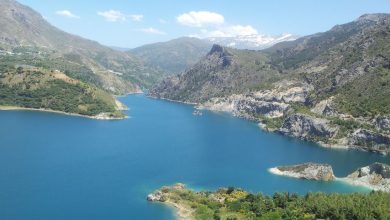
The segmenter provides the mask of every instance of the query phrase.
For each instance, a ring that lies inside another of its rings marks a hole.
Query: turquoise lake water
[[[159,204],[148,203],[145,199],[148,193],[161,186],[181,182],[197,190],[206,189],[212,190],[222,186],[236,186],[250,191],[271,194],[276,191],[287,191],[301,193],[312,191],[340,192],[368,191],[364,188],[355,187],[339,182],[320,182],[300,180],[272,175],[266,170],[271,167],[306,162],[324,162],[332,165],[336,176],[344,176],[356,169],[376,161],[390,163],[390,158],[378,154],[349,150],[334,150],[322,148],[315,144],[261,131],[256,123],[233,117],[227,114],[204,111],[202,116],[192,116],[193,106],[148,98],[143,95],[132,95],[120,99],[132,109],[128,113],[131,118],[119,121],[102,121],[51,113],[24,111],[0,111],[0,219],[4,220],[35,219],[39,220],[82,219],[173,219],[174,215],[171,209]]]

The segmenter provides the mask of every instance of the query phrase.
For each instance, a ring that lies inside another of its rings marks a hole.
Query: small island
[[[251,193],[235,187],[221,188],[215,191],[206,191],[196,192],[185,187],[185,185],[180,183],[172,186],[165,186],[148,195],[147,200],[151,202],[160,202],[174,208],[178,219],[275,219],[388,219],[390,216],[389,211],[390,197],[390,193],[381,192],[342,194],[309,193],[303,196],[292,193],[276,193],[271,196],[265,195],[261,193]]]
[[[328,164],[308,163],[295,165],[285,166],[281,166],[268,169],[273,174],[303,179],[312,180],[328,181],[337,180],[343,181],[350,184],[355,185],[364,186],[373,190],[378,190],[388,192],[390,192],[390,166],[386,164],[380,163],[374,163],[368,166],[362,167],[357,170],[346,177],[340,178],[336,178],[333,173],[332,167]]]
[[[297,178],[312,180],[330,181],[335,179],[335,177],[333,173],[333,170],[331,166],[327,164],[309,163],[305,163],[303,164],[294,165],[288,166],[282,166],[271,168],[270,167],[269,171],[274,174],[292,177]]]

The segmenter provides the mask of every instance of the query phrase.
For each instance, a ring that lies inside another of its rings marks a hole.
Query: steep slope
[[[197,38],[184,37],[176,39],[166,42],[156,43],[143,46],[130,50],[129,52],[141,58],[147,64],[155,68],[160,69],[166,73],[171,74],[177,74],[182,72],[193,65],[198,62],[200,58],[207,54],[210,49],[212,45],[206,41]]]
[[[336,26],[329,31],[278,44],[264,51],[255,51],[235,50],[215,45],[208,55],[183,75],[168,78],[150,91],[153,96],[201,104],[205,108],[232,112],[243,117],[261,121],[266,129],[307,140],[312,140],[327,146],[351,146],[386,153],[390,152],[389,120],[390,110],[390,36],[390,14],[370,14],[364,15],[350,23]]]
[[[101,45],[96,42],[84,39],[64,32],[52,26],[39,14],[30,8],[20,4],[13,0],[0,0],[0,23],[1,27],[0,38],[0,48],[8,53],[34,55],[31,59],[27,59],[24,64],[34,65],[54,69],[58,69],[64,71],[68,75],[93,84],[103,89],[120,94],[138,91],[142,88],[147,88],[158,80],[160,73],[143,65],[142,61],[132,55],[117,51]]]
[[[246,92],[257,87],[262,82],[278,76],[278,72],[269,64],[269,58],[264,54],[248,50],[240,50],[214,45],[207,55],[184,74],[170,77],[164,80],[156,87],[149,92],[153,95],[170,99],[191,102],[200,102],[205,101],[211,98],[238,93]]]

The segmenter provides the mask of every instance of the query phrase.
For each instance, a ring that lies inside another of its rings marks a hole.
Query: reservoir
[[[194,106],[149,98],[144,95],[130,95],[120,99],[131,109],[127,112],[129,119],[114,121],[102,121],[53,113],[30,111],[0,111],[0,219],[8,220],[31,219],[43,220],[62,219],[174,219],[174,213],[169,207],[145,201],[147,194],[162,186],[181,182],[196,190],[213,190],[221,187],[236,186],[252,192],[260,192],[270,195],[277,191],[285,191],[301,193],[321,191],[345,193],[367,191],[365,188],[353,186],[337,181],[331,182],[321,182],[302,180],[272,175],[266,170],[270,167],[308,162],[329,163],[333,168],[336,176],[343,177],[360,167],[376,162],[390,163],[390,156],[353,150],[339,150],[323,148],[314,143],[302,141],[261,130],[256,123],[235,117],[228,114],[206,111],[193,116]]]

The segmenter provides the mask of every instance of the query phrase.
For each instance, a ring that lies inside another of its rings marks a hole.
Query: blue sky
[[[41,13],[49,22],[63,30],[94,40],[106,45],[133,48],[144,44],[168,40],[183,36],[196,36],[201,37],[228,36],[257,34],[262,35],[278,35],[288,33],[301,36],[325,31],[337,24],[349,22],[366,13],[390,13],[390,0],[384,0],[268,0],[264,1],[258,0],[223,1],[219,0],[153,0],[112,0],[108,1],[76,0],[59,1],[47,0],[18,0],[22,3],[31,7]]]

